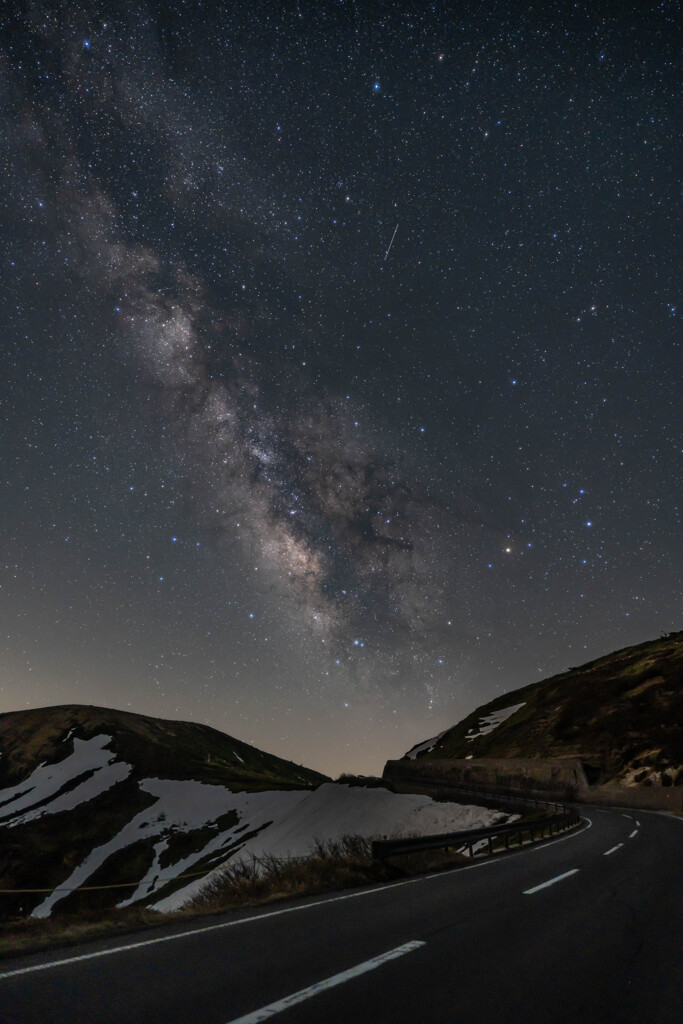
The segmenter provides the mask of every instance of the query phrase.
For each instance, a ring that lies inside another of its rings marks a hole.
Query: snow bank
[[[394,794],[382,788],[366,788],[327,783],[313,791],[307,790],[234,793],[222,786],[187,780],[144,779],[138,783],[140,790],[154,797],[154,803],[132,817],[112,838],[91,850],[79,865],[31,912],[33,917],[46,919],[61,900],[83,884],[114,854],[142,840],[150,840],[152,855],[150,866],[138,883],[123,891],[122,907],[141,901],[165,912],[181,907],[201,889],[210,875],[201,876],[167,898],[161,895],[168,882],[192,872],[203,858],[225,851],[222,858],[293,857],[308,855],[316,840],[335,840],[352,833],[368,837],[436,833],[478,827],[500,819],[501,812],[449,803],[439,803],[417,794]],[[18,788],[0,791],[0,824],[5,817],[7,828],[43,814],[74,808],[130,775],[131,767],[115,760],[115,754],[105,748],[111,737],[99,736],[86,741],[74,739],[74,752],[57,765],[42,765]],[[161,860],[173,855],[175,835],[209,829],[198,840],[199,848],[162,867]],[[224,828],[218,822],[232,811],[237,819]],[[62,792],[68,782],[76,783],[70,791]]]
[[[279,798],[293,795],[285,793],[253,794],[250,798],[272,797],[273,822],[241,847],[233,856],[235,860],[270,855],[281,857],[305,856],[316,840],[334,840],[351,833],[368,837],[439,833],[481,827],[500,820],[504,813],[474,806],[437,802],[426,796],[411,794],[395,794],[383,789],[355,787],[329,783],[308,794],[288,808]],[[198,893],[219,869],[151,905],[158,911],[169,912],[180,908]]]

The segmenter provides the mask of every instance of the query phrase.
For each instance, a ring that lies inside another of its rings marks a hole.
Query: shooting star
[[[386,261],[394,241],[395,236],[398,229],[399,224],[397,223],[396,227],[392,235],[391,240],[385,254],[384,261]]]

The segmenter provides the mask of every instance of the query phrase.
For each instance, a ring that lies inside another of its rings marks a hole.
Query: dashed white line
[[[636,826],[640,827],[640,823],[637,819],[635,822]]]
[[[423,941],[414,940],[405,944],[310,986],[248,1014],[232,1020],[229,1024],[257,1024],[273,1016],[326,990],[344,983],[359,975],[375,969],[391,960],[396,959],[425,945]]]
[[[580,869],[576,868],[559,875],[549,880],[534,887],[524,891],[523,894],[533,894],[562,880],[578,872]]]
[[[607,856],[615,852],[625,844],[622,843],[618,843],[618,844],[606,851],[603,855],[603,856]]]
[[[635,837],[638,833],[638,828],[635,828],[630,834],[628,838],[631,839]]]

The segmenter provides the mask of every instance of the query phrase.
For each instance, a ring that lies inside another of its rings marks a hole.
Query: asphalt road
[[[683,820],[646,812],[581,809],[588,826],[550,843],[482,861],[467,868],[390,885],[357,890],[197,922],[0,963],[0,1023],[7,1024],[247,1024],[273,1019],[279,1024],[518,1024],[681,1024],[683,1017]]]

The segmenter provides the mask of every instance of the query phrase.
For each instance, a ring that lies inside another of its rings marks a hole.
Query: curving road
[[[279,1024],[537,1024],[679,1024],[683,1019],[683,820],[653,813],[580,808],[587,826],[547,844],[492,858],[452,872],[186,924],[0,964],[0,1023],[9,1024],[248,1024],[274,1019]]]

